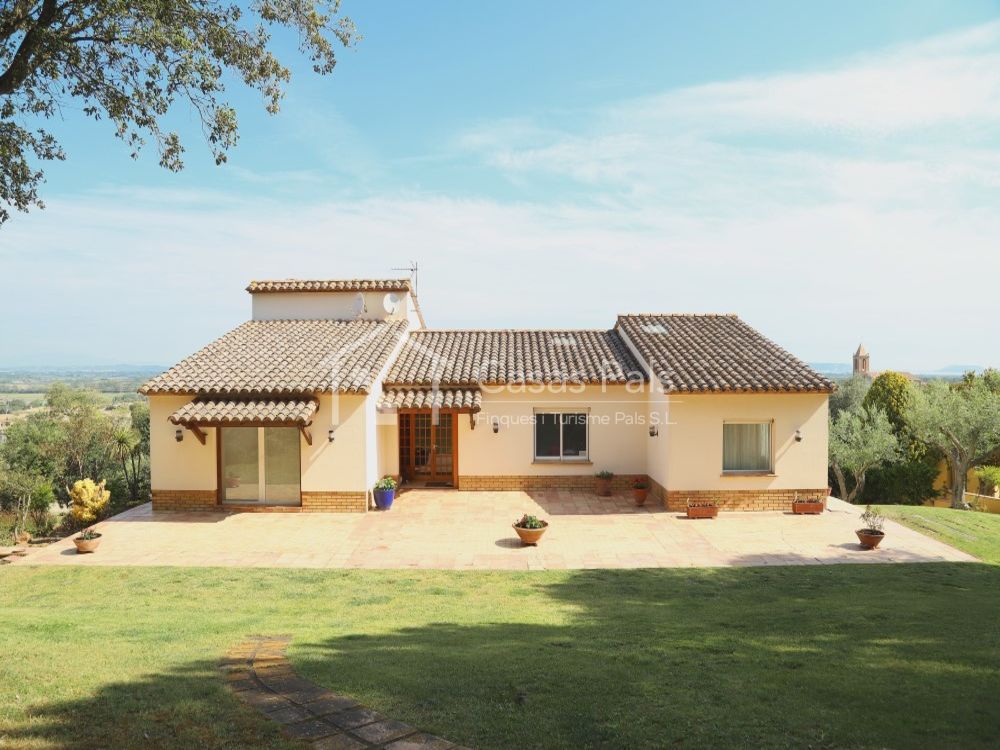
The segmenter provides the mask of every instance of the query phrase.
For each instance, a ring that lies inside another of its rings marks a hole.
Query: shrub
[[[98,484],[88,478],[74,482],[70,491],[71,511],[73,518],[82,523],[93,523],[101,516],[110,499],[110,492],[106,490],[104,480]]]
[[[642,490],[648,489],[648,483],[644,479],[640,478],[636,478],[632,484],[633,489]]]
[[[608,470],[603,470],[596,473],[596,478],[602,480],[610,480],[614,478],[614,473]]]
[[[886,504],[919,504],[940,494],[933,486],[939,470],[935,451],[920,458],[911,457],[876,468],[868,472],[864,489],[859,502]]]
[[[548,524],[533,515],[524,514],[521,518],[515,522],[515,526],[527,529],[540,529],[545,527]]]
[[[31,495],[29,506],[29,511],[35,530],[43,535],[51,531],[52,525],[52,517],[50,511],[50,506],[55,500],[55,495],[51,483],[45,481],[40,484]]]
[[[386,475],[375,483],[374,489],[383,491],[388,490],[397,490],[398,484],[392,476]]]
[[[860,517],[862,524],[863,531],[882,532],[885,518],[883,514],[878,509],[868,505]]]
[[[979,494],[988,495],[995,495],[998,488],[1000,488],[1000,466],[982,466],[977,469],[975,473],[979,481]]]

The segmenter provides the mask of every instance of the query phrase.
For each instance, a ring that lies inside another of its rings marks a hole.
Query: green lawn
[[[397,718],[476,748],[646,747],[991,748],[1000,745],[1000,565],[939,564],[682,570],[501,573],[0,567],[0,747],[290,748],[271,725],[227,694],[214,666],[227,647],[250,634],[291,634],[291,661],[304,676]]]
[[[984,562],[1000,564],[1000,515],[977,512],[919,506],[879,506],[880,510],[889,518],[975,556]]]

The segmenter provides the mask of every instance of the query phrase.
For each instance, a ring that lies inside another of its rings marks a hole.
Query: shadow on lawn
[[[292,662],[303,675],[338,692],[364,698],[380,711],[477,748],[513,747],[926,746],[996,747],[1000,717],[996,696],[1000,639],[996,629],[1000,567],[945,564],[904,566],[856,566],[690,570],[578,571],[554,583],[524,575],[525,614],[502,612],[486,625],[439,624],[401,629],[382,635],[355,635],[293,646]],[[956,634],[960,624],[980,623],[973,638]],[[551,604],[551,622],[544,622],[545,608],[536,606],[539,595]]]
[[[135,749],[158,748],[185,750],[193,748],[266,748],[274,750],[300,750],[302,746],[285,741],[274,724],[238,702],[226,687],[215,662],[193,662],[168,673],[146,675],[136,681],[105,684],[98,687],[87,698],[49,703],[30,710],[30,722],[0,730],[0,747],[45,747]]]

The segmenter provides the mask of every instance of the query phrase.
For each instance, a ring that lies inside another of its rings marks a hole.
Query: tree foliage
[[[842,411],[856,410],[860,408],[871,385],[871,380],[865,376],[857,375],[837,383],[837,389],[829,396],[829,409],[831,419],[835,419]]]
[[[967,472],[970,468],[986,461],[993,452],[1000,448],[1000,392],[994,391],[987,378],[975,378],[954,386],[941,382],[932,382],[916,392],[909,423],[914,434],[917,438],[941,451],[947,458],[951,475],[952,508],[967,508],[964,498]]]
[[[836,418],[831,420],[829,434],[829,450],[831,467],[838,483],[841,498],[851,503],[863,491],[868,471],[893,460],[899,455],[899,442],[893,430],[892,424],[884,412],[880,410],[867,410],[860,407],[838,413]]]
[[[862,405],[869,410],[878,409],[883,411],[892,423],[897,436],[902,437],[906,431],[906,418],[912,406],[914,389],[908,378],[898,372],[887,371],[881,373],[873,380],[862,401]]]
[[[289,71],[269,49],[273,29],[292,30],[316,73],[327,74],[334,69],[336,45],[351,46],[357,34],[351,20],[340,15],[339,0],[252,0],[247,4],[224,0],[8,0],[0,5],[0,223],[10,218],[2,203],[24,211],[42,204],[37,190],[44,177],[38,163],[66,158],[58,142],[41,124],[71,106],[96,120],[108,120],[136,158],[149,138],[155,143],[162,167],[174,171],[182,169],[184,148],[178,134],[165,128],[166,117],[177,102],[186,102],[196,114],[217,165],[239,138],[236,112],[223,98],[227,76],[261,92],[268,112],[277,113]]]
[[[46,395],[46,407],[10,424],[6,433],[7,441],[0,446],[0,460],[11,469],[42,477],[50,483],[62,503],[69,502],[69,488],[75,481],[87,477],[106,480],[116,502],[149,499],[149,412],[146,403],[131,404],[127,419],[100,408],[97,394],[56,383]],[[0,487],[0,502],[13,503],[13,496]]]

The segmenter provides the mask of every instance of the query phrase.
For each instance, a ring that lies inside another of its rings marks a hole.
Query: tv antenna
[[[408,267],[394,267],[390,270],[404,270],[409,271],[411,279],[413,283],[413,293],[417,294],[418,276],[418,265],[417,261],[411,261]]]

